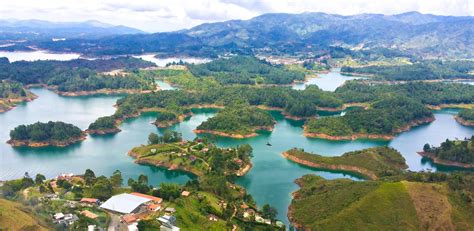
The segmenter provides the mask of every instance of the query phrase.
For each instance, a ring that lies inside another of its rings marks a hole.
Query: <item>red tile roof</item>
[[[158,203],[161,203],[162,202],[162,198],[156,197],[149,195],[144,194],[136,192],[133,192],[129,194],[133,195],[149,199],[154,201]]]
[[[83,198],[79,201],[81,202],[88,203],[97,203],[98,201],[98,199],[94,198]]]
[[[138,219],[137,218],[135,215],[131,214],[126,214],[128,215],[124,215],[122,218],[123,221],[129,224],[134,222]]]

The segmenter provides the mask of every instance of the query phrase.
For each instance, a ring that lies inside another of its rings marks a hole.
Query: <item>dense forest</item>
[[[107,116],[103,116],[105,117],[99,117],[96,121],[89,125],[88,129],[91,130],[103,130],[112,129],[116,129],[116,125],[115,120],[113,117]]]
[[[441,143],[439,147],[430,146],[429,144],[425,144],[423,148],[423,152],[429,153],[435,157],[441,159],[441,160],[457,162],[467,164],[474,164],[474,135],[470,139],[466,138],[465,140],[452,140],[446,139],[446,141]]]
[[[345,66],[341,68],[341,72],[364,74],[369,74],[388,80],[422,80],[445,79],[455,79],[459,78],[468,79],[474,79],[472,72],[474,69],[474,61],[453,61],[431,60],[417,62],[411,65],[387,66],[375,66],[357,67],[357,68]]]
[[[473,122],[474,122],[474,109],[463,109],[458,113],[458,117],[466,121]]]
[[[253,106],[264,106],[274,108],[283,109],[284,113],[292,116],[303,117],[311,117],[316,115],[316,107],[338,107],[342,106],[342,101],[336,98],[332,93],[323,91],[316,87],[311,87],[304,91],[293,90],[286,87],[272,87],[258,88],[243,86],[225,86],[227,87],[210,88],[205,90],[189,92],[185,91],[161,91],[152,93],[136,95],[130,95],[117,101],[119,107],[114,116],[117,118],[123,118],[138,113],[141,109],[148,108],[165,108],[174,105],[180,107],[190,107],[194,105],[212,104],[219,105],[229,105],[237,101],[247,102]]]
[[[91,91],[101,89],[142,89],[149,90],[154,89],[152,78],[145,78],[138,74],[137,68],[154,66],[154,64],[140,59],[125,57],[120,58],[88,60],[80,59],[65,61],[19,61],[10,63],[7,59],[0,59],[0,80],[10,80],[17,81],[23,84],[46,84],[50,86],[56,86],[59,91],[67,92],[82,91]],[[123,69],[131,71],[130,74],[122,76],[112,76],[100,73],[107,71],[115,70],[117,69]]]
[[[16,98],[21,97],[25,97],[27,96],[27,92],[20,83],[14,81],[2,80],[4,81],[0,81],[0,99]]]
[[[192,74],[198,77],[203,77],[212,76],[217,81],[222,84],[290,84],[297,80],[301,82],[305,78],[304,73],[287,70],[281,65],[273,65],[265,61],[249,56],[235,56],[235,57],[224,59],[219,59],[208,63],[195,65],[189,65],[189,68]]]
[[[237,104],[228,106],[221,110],[214,116],[205,121],[197,127],[197,130],[213,131],[226,133],[227,134],[231,134],[248,135],[253,133],[257,130],[263,130],[261,129],[269,130],[273,128],[275,121],[269,112],[255,107],[243,104]]]
[[[336,95],[342,99],[345,103],[364,102],[369,102],[375,100],[381,95],[398,94],[403,94],[407,96],[421,101],[422,103],[431,105],[448,104],[473,103],[474,95],[474,85],[454,83],[429,83],[415,82],[396,84],[372,84],[361,81],[349,81],[335,91]]]
[[[432,119],[433,115],[431,111],[418,101],[401,95],[396,95],[392,96],[386,96],[375,102],[367,109],[359,109],[348,111],[344,116],[338,117],[328,117],[308,120],[306,124],[306,132],[324,134],[334,136],[349,136],[355,134],[369,134],[392,135],[398,132],[398,130],[417,120]]]
[[[38,122],[28,125],[20,125],[16,127],[10,131],[10,136],[11,140],[16,141],[27,141],[38,142],[61,141],[67,141],[67,140],[80,138],[83,134],[81,129],[71,124],[66,123],[62,122],[54,122],[50,121],[46,123]]]

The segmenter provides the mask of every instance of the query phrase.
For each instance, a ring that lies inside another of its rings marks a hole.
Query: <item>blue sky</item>
[[[233,19],[248,19],[261,14],[280,12],[290,13],[313,12],[322,12],[349,15],[363,13],[371,13],[394,14],[412,11],[442,15],[453,15],[474,16],[474,0],[291,0],[174,0],[168,1],[156,0],[30,0],[2,0],[0,7],[0,19],[39,19],[53,21],[76,21],[97,20],[111,24],[131,26],[148,32],[171,31],[187,28],[207,22],[212,22]]]

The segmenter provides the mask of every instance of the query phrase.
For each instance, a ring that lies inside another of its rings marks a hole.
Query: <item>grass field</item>
[[[323,165],[333,166],[346,166],[365,169],[379,177],[399,174],[403,169],[408,168],[403,157],[399,152],[392,148],[386,147],[377,147],[356,151],[349,152],[337,157],[327,157],[302,151],[298,149],[293,149],[286,152],[289,155],[308,162]],[[345,169],[350,171],[350,168]]]
[[[3,199],[0,199],[0,230],[4,231],[31,230],[50,230],[43,226],[37,218],[32,216],[21,204]]]
[[[291,205],[293,213],[292,216],[297,224],[304,224],[304,229],[317,230],[416,230],[419,226],[419,221],[417,217],[415,207],[411,201],[410,197],[404,184],[400,182],[393,183],[376,181],[356,182],[348,180],[338,180],[328,181],[316,176],[308,175],[302,178],[299,182],[302,186],[302,188]]]

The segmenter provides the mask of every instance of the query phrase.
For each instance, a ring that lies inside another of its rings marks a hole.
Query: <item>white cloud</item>
[[[371,13],[394,14],[412,11],[444,15],[474,15],[474,0],[382,0],[378,1],[368,0],[250,0],[174,0],[170,1],[156,0],[52,0],[17,0],[13,1],[3,0],[0,6],[0,19],[40,19],[54,21],[74,21],[97,20],[112,24],[120,24],[139,28],[149,32],[162,31],[171,31],[191,27],[206,22],[212,22],[233,19],[247,19],[265,13],[283,12],[290,13],[313,12],[322,12],[347,15],[363,13]]]

